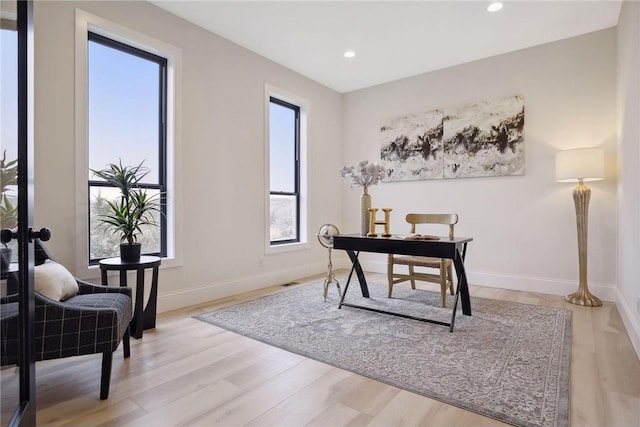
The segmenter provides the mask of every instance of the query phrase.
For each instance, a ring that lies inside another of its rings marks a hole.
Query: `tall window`
[[[89,32],[88,39],[88,138],[89,182],[89,262],[94,263],[103,258],[118,255],[119,235],[105,229],[98,217],[108,212],[107,200],[114,201],[119,197],[119,191],[94,175],[91,171],[104,169],[107,164],[121,162],[125,166],[135,166],[141,164],[150,171],[141,182],[139,187],[146,189],[149,195],[161,194],[162,213],[156,219],[160,226],[143,229],[143,237],[139,239],[143,253],[167,256],[166,191],[166,119],[167,63],[166,59],[94,33]]]
[[[270,96],[269,124],[270,204],[270,240],[272,245],[300,242],[300,164],[299,160],[300,144],[300,111],[299,107]]]

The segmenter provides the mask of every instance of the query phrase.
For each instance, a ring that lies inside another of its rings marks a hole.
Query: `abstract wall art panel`
[[[387,121],[381,127],[381,163],[386,169],[385,181],[400,181],[434,179],[443,179],[443,161],[444,163],[442,142],[443,130],[443,110],[435,110],[423,113],[401,116]]]
[[[482,177],[491,176],[524,175],[524,157],[525,151],[523,134],[524,118],[524,99],[520,95],[493,101],[478,102],[455,109],[446,110],[443,124],[444,174],[445,178]]]
[[[381,163],[386,169],[384,182],[452,178],[516,175],[524,175],[524,99],[521,95],[506,98],[469,104],[461,107],[434,110],[428,112],[401,116],[384,122],[381,126]]]

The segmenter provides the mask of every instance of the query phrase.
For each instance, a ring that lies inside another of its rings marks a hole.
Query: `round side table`
[[[118,257],[104,259],[99,262],[101,273],[101,283],[108,287],[108,282],[107,271],[120,271],[120,281],[119,283],[121,287],[127,287],[127,271],[136,270],[136,285],[134,313],[130,326],[130,330],[131,336],[138,339],[142,338],[144,329],[148,329],[155,328],[156,313],[157,307],[157,295],[158,273],[159,267],[161,263],[161,258],[156,256],[141,256],[140,261],[135,263],[124,262]],[[152,268],[152,278],[149,299],[146,306],[143,309],[144,296],[145,269]]]

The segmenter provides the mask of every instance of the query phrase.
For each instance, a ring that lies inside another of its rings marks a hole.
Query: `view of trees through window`
[[[120,243],[120,236],[106,229],[103,223],[99,220],[100,216],[108,214],[110,210],[107,200],[114,202],[120,197],[118,191],[109,187],[92,187],[90,197],[90,222],[89,226],[90,242],[90,255],[91,259],[100,259],[119,255],[118,249]],[[142,237],[138,240],[143,246],[144,253],[161,253],[161,242],[159,229],[155,227],[142,226]],[[154,213],[155,223],[161,224],[160,216],[156,213]],[[158,192],[158,191],[147,190],[150,196]]]
[[[89,32],[88,55],[88,98],[89,222],[89,260],[94,262],[99,259],[119,255],[120,235],[105,227],[99,218],[109,212],[107,200],[113,202],[120,198],[120,192],[96,176],[91,170],[101,170],[111,163],[134,167],[141,164],[149,171],[139,185],[150,195],[166,192],[166,162],[165,158],[166,116],[165,100],[166,88],[166,59]],[[142,229],[142,237],[137,239],[142,245],[142,253],[166,255],[166,215],[156,214],[156,221],[161,227],[147,227]]]
[[[288,196],[270,195],[270,237],[272,242],[296,240],[297,219],[296,212],[296,199],[292,196]]]
[[[299,241],[299,202],[300,198],[299,189],[299,119],[300,109],[296,106],[271,97],[269,115],[270,133],[269,138],[270,160],[270,239],[272,244],[295,242]]]

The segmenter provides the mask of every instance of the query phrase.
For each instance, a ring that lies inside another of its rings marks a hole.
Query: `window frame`
[[[71,239],[72,255],[75,261],[75,274],[78,278],[86,280],[99,280],[100,272],[97,265],[89,265],[88,261],[89,255],[87,210],[88,190],[88,154],[87,150],[88,116],[88,95],[87,91],[88,79],[88,46],[87,33],[90,31],[158,55],[168,59],[167,77],[167,110],[166,161],[167,255],[162,260],[161,270],[183,266],[184,232],[184,207],[182,189],[182,150],[180,142],[182,138],[182,78],[183,74],[182,49],[164,41],[80,9],[75,8],[75,62],[74,66],[75,86],[74,96],[75,100],[74,116],[75,120],[75,150],[74,234]]]
[[[269,98],[269,108],[272,103],[291,110],[294,112],[294,165],[294,192],[278,191],[272,191],[269,182],[269,207],[271,207],[271,196],[294,196],[296,205],[296,223],[295,236],[293,239],[275,240],[268,239],[270,246],[277,246],[301,242],[300,235],[300,203],[301,199],[300,192],[300,114],[301,107],[297,105],[283,100],[275,96],[271,95]],[[269,171],[273,165],[269,156]],[[267,137],[270,139],[270,135]]]
[[[263,135],[264,141],[263,163],[264,167],[264,206],[263,226],[264,238],[264,254],[268,256],[286,252],[305,250],[311,248],[308,239],[309,234],[308,225],[309,220],[308,171],[309,124],[311,120],[311,105],[308,100],[292,92],[265,82],[264,89],[263,105],[264,123],[264,131]],[[270,143],[270,102],[271,96],[300,108],[299,123],[298,159],[299,163],[299,216],[298,225],[299,229],[298,242],[276,244],[272,246],[270,236]]]
[[[159,98],[158,125],[158,184],[141,183],[137,184],[141,189],[158,190],[160,194],[160,251],[143,254],[167,257],[167,137],[167,77],[168,59],[164,57],[97,33],[89,29],[87,33],[87,45],[92,42],[156,63],[159,67],[159,86],[158,90]],[[96,187],[109,188],[115,188],[100,180],[93,180],[89,177],[87,181],[88,185],[87,210],[87,224],[91,224],[90,206],[91,202],[91,189]],[[102,258],[91,258],[91,251],[88,250],[88,262],[90,266],[97,265]],[[88,226],[87,231],[87,238],[89,249],[91,246],[91,238]],[[89,138],[87,134],[87,154],[89,151]],[[87,94],[91,88],[87,86]],[[90,63],[87,62],[87,69]]]

